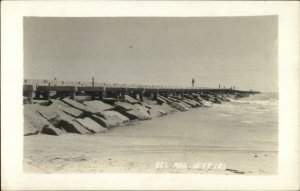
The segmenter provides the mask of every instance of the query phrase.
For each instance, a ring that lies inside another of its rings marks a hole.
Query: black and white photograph
[[[24,170],[30,172],[60,173],[67,172],[110,172],[161,173],[248,174],[252,175],[277,173],[278,119],[277,48],[277,16],[255,16],[253,17],[222,17],[166,18],[128,17],[98,18],[24,17]]]
[[[103,1],[75,2],[68,1],[52,2],[15,2],[3,2],[1,11],[1,99],[1,173],[4,190],[78,190],[110,189],[195,190],[202,189],[275,190],[286,189],[295,190],[299,184],[299,43],[299,12],[293,5],[299,6],[299,2],[187,2],[174,1],[156,2]]]

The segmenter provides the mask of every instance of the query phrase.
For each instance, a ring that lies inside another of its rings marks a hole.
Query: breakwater
[[[131,121],[140,120],[150,120],[156,117],[160,117],[171,113],[187,111],[192,108],[203,107],[207,107],[224,102],[228,102],[233,99],[238,99],[250,96],[260,92],[250,91],[244,91],[232,89],[225,89],[197,88],[150,86],[146,86],[111,84],[87,83],[79,82],[51,81],[45,80],[35,81],[25,80],[23,88],[24,104],[24,135],[44,134],[57,135],[64,133],[88,134],[105,132],[110,128],[125,125]]]

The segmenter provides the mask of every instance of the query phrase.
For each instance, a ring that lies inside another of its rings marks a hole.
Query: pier
[[[90,100],[98,100],[106,102],[115,101],[124,101],[126,94],[142,102],[145,96],[156,101],[159,96],[163,96],[167,97],[172,96],[187,97],[195,95],[210,94],[217,94],[223,96],[223,94],[253,94],[260,93],[257,91],[246,91],[238,90],[230,88],[211,88],[189,87],[160,86],[140,85],[115,84],[95,83],[93,79],[92,83],[85,82],[61,81],[51,80],[53,81],[45,80],[24,80],[23,91],[23,95],[27,100],[28,103],[32,103],[33,99],[40,100],[46,100],[59,98],[62,99],[66,97],[75,100],[76,97],[81,96],[85,96],[90,98]]]

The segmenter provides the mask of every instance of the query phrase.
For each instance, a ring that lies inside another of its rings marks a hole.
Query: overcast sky
[[[28,79],[47,79],[57,77],[57,79],[90,81],[93,75],[97,82],[158,85],[191,86],[192,77],[196,80],[195,85],[201,87],[216,87],[220,84],[227,87],[234,86],[239,89],[250,89],[264,91],[278,91],[277,76],[277,16],[262,16],[258,17],[221,17],[209,18],[205,17],[185,18],[79,18],[58,18],[24,17],[24,77]]]

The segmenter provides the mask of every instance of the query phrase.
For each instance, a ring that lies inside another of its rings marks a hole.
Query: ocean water
[[[217,151],[252,152],[276,152],[278,143],[278,95],[274,93],[261,93],[249,97],[220,104],[215,104],[211,107],[207,107],[193,108],[189,111],[185,112],[179,112],[166,116],[157,118],[150,120],[138,122],[130,126],[113,129],[109,132],[110,136],[116,136],[132,138],[137,141],[131,144],[142,147],[145,146],[143,152],[147,150],[146,146],[151,146],[151,152],[180,152],[188,150],[199,151],[208,151],[212,152]]]

